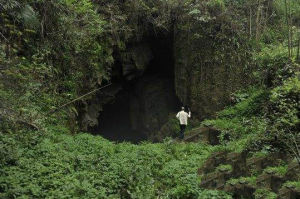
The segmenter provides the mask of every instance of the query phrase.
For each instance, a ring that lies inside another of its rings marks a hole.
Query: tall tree
[[[285,8],[286,22],[288,34],[288,54],[290,59],[291,55],[291,41],[290,26],[290,18],[289,20],[290,16],[289,11],[290,10],[288,5],[287,0],[285,0]]]

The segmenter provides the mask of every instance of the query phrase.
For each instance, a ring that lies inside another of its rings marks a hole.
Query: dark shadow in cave
[[[150,44],[154,59],[152,59],[145,73],[147,74],[158,75],[165,77],[170,78],[170,80],[174,81],[174,65],[173,46],[173,34],[171,34],[172,36],[168,35],[169,36],[161,35],[153,36],[148,38],[147,41]]]
[[[180,103],[175,93],[174,82],[174,69],[173,46],[173,41],[172,34],[167,35],[161,35],[145,38],[143,42],[149,44],[153,57],[143,74],[129,80],[122,77],[118,76],[113,79],[113,83],[120,83],[122,87],[122,91],[117,94],[114,101],[105,105],[98,119],[99,123],[99,127],[93,132],[99,134],[108,139],[114,141],[128,141],[136,143],[143,140],[147,140],[150,134],[156,131],[156,133],[167,120],[169,114],[177,111]]]
[[[133,129],[130,120],[130,93],[128,89],[119,92],[113,102],[105,105],[98,119],[99,123],[99,129],[96,130],[104,137],[112,141],[130,141],[136,143],[143,140],[147,138],[144,134]]]

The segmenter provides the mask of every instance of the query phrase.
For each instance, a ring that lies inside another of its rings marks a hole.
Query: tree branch
[[[58,107],[54,109],[49,111],[46,115],[47,116],[51,115],[59,110],[60,110],[65,107],[77,101],[82,99],[87,96],[92,94],[98,91],[111,85],[113,84],[111,83],[109,84],[104,86],[96,89],[81,96],[69,102]]]
[[[8,42],[10,41],[0,32],[0,35]]]

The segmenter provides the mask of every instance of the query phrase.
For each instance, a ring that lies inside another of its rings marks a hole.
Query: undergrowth
[[[0,155],[1,159],[0,170],[0,198],[232,198],[223,192],[199,189],[199,177],[196,171],[213,150],[213,147],[195,143],[174,143],[167,139],[164,143],[154,144],[145,142],[138,145],[127,143],[113,143],[99,136],[94,136],[83,133],[73,136],[67,133],[66,129],[58,127],[50,127],[47,134],[25,131],[12,134],[7,133],[0,136]]]

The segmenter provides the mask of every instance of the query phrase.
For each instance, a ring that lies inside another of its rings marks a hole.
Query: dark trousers
[[[184,134],[186,126],[187,125],[181,125],[180,123],[180,133],[179,138],[182,139],[184,138]]]

